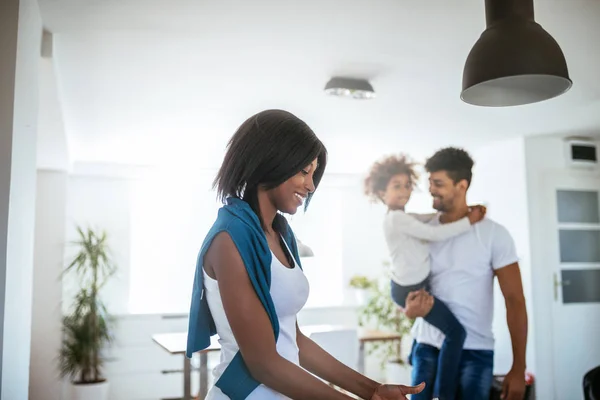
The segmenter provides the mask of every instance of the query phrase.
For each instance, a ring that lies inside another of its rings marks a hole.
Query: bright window
[[[131,227],[129,293],[129,304],[128,309],[130,313],[188,313],[196,259],[203,240],[215,219],[220,205],[214,192],[208,190],[213,175],[191,179],[176,175],[163,173],[150,176],[133,182],[131,193]],[[342,264],[342,213],[340,189],[321,187],[306,213],[301,208],[295,216],[289,216],[290,223],[297,237],[312,249],[316,256],[300,260],[311,286],[311,291],[307,306],[312,307],[340,305],[343,299]]]
[[[219,205],[214,192],[207,190],[210,186],[210,178],[180,179],[175,176],[156,175],[136,182],[132,191],[131,220],[131,260],[129,306],[129,313],[188,313],[189,309],[196,259],[203,240],[215,219]]]
[[[310,285],[310,294],[306,307],[323,307],[341,305],[343,301],[343,279],[342,250],[343,246],[342,215],[342,196],[341,189],[334,187],[320,187],[317,192],[306,213],[300,208],[296,215],[287,217],[297,238],[314,251],[314,257],[301,258],[302,266]]]

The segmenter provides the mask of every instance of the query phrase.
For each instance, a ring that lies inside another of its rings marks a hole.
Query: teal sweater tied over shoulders
[[[219,211],[217,219],[204,240],[197,259],[189,319],[186,357],[191,358],[194,353],[207,348],[210,344],[210,337],[217,333],[204,291],[203,280],[203,263],[204,257],[216,235],[222,232],[228,232],[238,250],[243,261],[252,285],[270,320],[276,340],[279,334],[279,324],[272,298],[270,292],[272,254],[258,217],[249,204],[238,198],[230,197]],[[253,379],[239,350],[215,385],[220,388],[222,392],[233,400],[245,399],[261,383]],[[299,260],[297,244],[291,229],[287,223],[283,238],[291,251],[295,260]]]

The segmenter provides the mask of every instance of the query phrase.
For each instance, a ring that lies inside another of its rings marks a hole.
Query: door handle
[[[558,276],[559,275],[555,272],[553,275],[554,281],[554,300],[557,301],[558,299],[558,288],[562,286],[566,286],[570,285],[570,281],[569,280],[559,281]]]

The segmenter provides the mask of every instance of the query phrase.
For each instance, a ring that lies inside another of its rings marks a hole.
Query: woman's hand
[[[378,387],[372,396],[370,400],[407,400],[406,394],[415,394],[420,392],[425,388],[425,383],[423,382],[417,386],[409,386],[399,385],[385,384]]]

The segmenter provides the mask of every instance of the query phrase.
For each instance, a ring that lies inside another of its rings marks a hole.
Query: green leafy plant
[[[409,334],[414,322],[405,316],[391,298],[391,284],[390,279],[370,280],[367,277],[355,276],[352,279],[363,281],[368,281],[366,288],[369,294],[367,302],[364,306],[359,307],[358,314],[360,327],[369,327],[384,331],[393,332],[403,336]],[[388,362],[397,362],[403,365],[402,354],[401,340],[393,340],[395,341],[377,342],[369,343],[368,354],[372,354],[376,353],[381,355],[382,368]]]
[[[99,296],[100,290],[116,271],[116,267],[110,259],[106,232],[97,233],[88,228],[85,232],[77,226],[79,239],[72,243],[78,247],[77,254],[62,274],[71,273],[76,275],[79,283],[79,290],[74,300],[71,313],[63,317],[63,340],[59,355],[59,364],[61,377],[69,376],[73,382],[77,384],[96,383],[105,381],[101,371],[104,359],[101,353],[105,346],[112,341],[110,327],[112,320]]]
[[[350,280],[349,285],[354,288],[357,289],[369,289],[375,283],[374,281],[369,279],[368,277],[360,275],[354,275]]]

